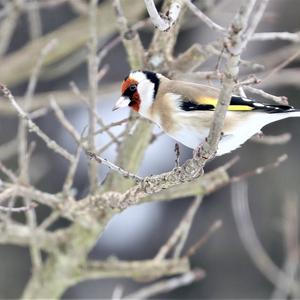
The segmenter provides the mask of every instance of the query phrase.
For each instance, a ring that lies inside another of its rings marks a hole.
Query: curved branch
[[[181,1],[173,1],[171,4],[166,16],[161,16],[158,12],[155,5],[154,0],[144,0],[146,5],[147,10],[152,21],[153,25],[161,31],[168,31],[174,24],[178,18],[180,13],[181,7]]]

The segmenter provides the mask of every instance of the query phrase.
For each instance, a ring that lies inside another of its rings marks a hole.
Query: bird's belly
[[[190,148],[194,149],[204,142],[208,134],[208,130],[200,131],[200,130],[193,127],[181,127],[171,132],[166,132],[169,136],[178,141],[182,144]]]

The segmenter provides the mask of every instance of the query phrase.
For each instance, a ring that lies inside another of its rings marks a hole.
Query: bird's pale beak
[[[130,102],[130,99],[127,97],[121,96],[116,103],[112,110],[114,111],[120,108],[128,106]]]

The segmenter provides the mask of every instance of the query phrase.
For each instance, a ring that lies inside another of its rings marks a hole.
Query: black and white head
[[[117,102],[113,110],[123,107],[129,106],[135,111],[146,117],[148,116],[149,112],[157,93],[162,76],[161,74],[148,71],[132,71],[123,81],[121,87],[121,91],[122,95]]]

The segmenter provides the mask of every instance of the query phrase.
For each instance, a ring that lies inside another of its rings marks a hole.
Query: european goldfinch
[[[117,102],[113,110],[128,106],[141,115],[155,123],[167,134],[187,147],[195,149],[204,142],[209,132],[219,94],[219,90],[210,86],[175,80],[171,80],[158,73],[146,71],[132,71],[124,80],[121,87],[122,95]],[[230,152],[239,147],[268,124],[283,119],[291,117],[300,117],[300,110],[295,110],[292,106],[284,105],[277,105],[263,104],[256,101],[238,96],[232,96],[231,100],[225,120],[223,131],[223,135],[219,143],[216,155],[222,155]]]

